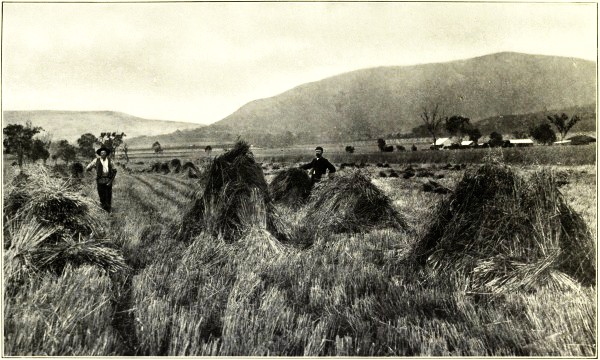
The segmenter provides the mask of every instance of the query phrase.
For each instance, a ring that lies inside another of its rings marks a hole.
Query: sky
[[[372,3],[287,2],[283,3],[244,2],[228,3],[218,2],[184,3],[3,3],[2,40],[2,110],[112,110],[150,119],[174,120],[208,124],[222,119],[252,100],[274,96],[300,85],[358,69],[381,66],[399,66],[464,59],[504,51],[573,57],[597,61],[597,5],[593,3],[423,3],[416,2]]]

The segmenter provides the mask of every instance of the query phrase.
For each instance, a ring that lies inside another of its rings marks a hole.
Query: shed
[[[596,139],[594,137],[586,135],[574,135],[566,140],[570,140],[572,145],[585,145],[591,143],[595,143]]]
[[[533,146],[534,144],[533,140],[529,139],[509,139],[508,142],[510,147],[524,147]]]
[[[432,146],[436,148],[440,148],[447,147],[451,146],[452,143],[450,138],[440,138],[436,140],[436,141]]]

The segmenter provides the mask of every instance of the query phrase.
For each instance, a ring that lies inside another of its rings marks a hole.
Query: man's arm
[[[330,174],[333,173],[337,172],[336,171],[335,167],[331,162],[327,161],[327,169],[328,169]]]
[[[87,165],[85,170],[88,171],[90,170],[95,166],[97,159],[92,160],[88,165]]]
[[[311,162],[300,166],[301,169],[307,170],[312,168],[313,166],[313,161],[311,161]]]

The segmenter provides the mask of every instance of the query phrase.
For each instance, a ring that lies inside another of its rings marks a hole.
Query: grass
[[[576,282],[562,290],[542,283],[533,290],[490,295],[466,291],[468,283],[460,274],[413,266],[409,254],[419,238],[426,234],[439,206],[452,196],[422,192],[422,185],[428,178],[378,178],[378,167],[363,168],[373,184],[388,197],[392,208],[402,215],[411,232],[377,226],[354,233],[317,232],[313,245],[304,249],[277,241],[266,229],[265,208],[256,202],[241,202],[241,218],[246,224],[233,243],[207,231],[179,242],[171,230],[180,224],[187,202],[188,189],[197,186],[198,181],[175,175],[119,173],[113,191],[115,213],[110,217],[106,233],[115,234],[114,242],[122,251],[130,269],[111,276],[99,268],[87,265],[36,278],[32,285],[5,299],[5,355],[31,355],[266,356],[536,356],[591,357],[597,355],[596,285],[584,286]],[[560,188],[566,201],[596,235],[596,195],[595,165],[552,165],[553,170],[566,172],[569,183]],[[465,171],[443,170],[441,165],[464,162],[456,158],[424,163],[416,160],[388,161],[399,173],[408,165],[446,176],[435,181],[455,190]],[[308,206],[292,207],[280,203],[275,208],[283,225],[289,233],[302,224]],[[524,176],[539,170],[541,165],[519,165],[515,171]],[[132,316],[122,324],[115,323],[115,310]],[[97,199],[92,181],[82,189],[90,198]],[[81,287],[82,299],[71,295],[76,286]],[[49,317],[49,309],[58,309],[57,316]],[[88,329],[93,336],[82,336],[82,329]],[[285,159],[289,166],[295,159]]]

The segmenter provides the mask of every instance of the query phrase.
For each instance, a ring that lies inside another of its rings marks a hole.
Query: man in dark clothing
[[[97,189],[102,207],[106,212],[111,212],[112,192],[112,184],[117,172],[112,162],[108,156],[111,150],[103,146],[96,151],[99,156],[87,165],[86,170],[89,171],[95,167],[96,169],[96,175]]]
[[[323,148],[319,146],[315,148],[316,153],[316,157],[309,163],[300,166],[300,168],[307,170],[312,168],[311,175],[311,180],[313,184],[319,182],[328,169],[330,178],[334,172],[335,173],[336,169],[326,158],[322,157]]]

